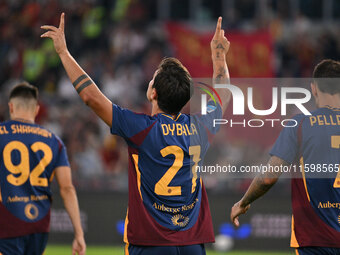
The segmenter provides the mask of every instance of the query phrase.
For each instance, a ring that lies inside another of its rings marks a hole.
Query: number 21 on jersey
[[[182,193],[182,186],[168,186],[178,172],[182,168],[184,157],[184,153],[183,149],[175,145],[164,147],[160,152],[163,158],[169,155],[174,155],[175,157],[174,161],[172,165],[165,173],[162,177],[156,184],[154,190],[155,194],[165,196],[180,196]],[[201,159],[200,157],[201,149],[199,145],[194,146],[189,146],[189,155],[193,156],[192,160],[193,160],[194,164],[191,169],[192,173],[192,184],[191,193],[195,193],[194,192],[196,188],[197,178],[197,171],[196,171],[198,164]],[[138,164],[138,156],[134,155],[135,160],[135,164]],[[138,170],[138,166],[134,166],[137,168]]]

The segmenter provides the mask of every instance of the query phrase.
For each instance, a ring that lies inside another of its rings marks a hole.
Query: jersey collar
[[[340,108],[335,108],[328,105],[327,105],[323,107],[330,109],[334,111],[340,111]]]
[[[181,114],[180,112],[175,118],[168,114],[162,113],[161,112],[162,115],[167,117],[175,121],[177,121]]]

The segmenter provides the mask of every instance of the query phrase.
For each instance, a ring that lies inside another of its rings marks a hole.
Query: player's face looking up
[[[147,93],[147,97],[149,101],[156,100],[159,108],[164,112],[170,114],[178,114],[185,105],[190,99],[193,93],[191,77],[189,73],[185,67],[180,63],[180,61],[174,58],[166,58],[163,59],[154,75],[154,78],[150,81]]]
[[[338,108],[340,105],[340,62],[328,59],[320,62],[315,68],[313,74],[313,81],[311,85],[312,92],[316,102],[317,107],[321,107],[326,105]]]
[[[10,115],[11,119],[20,119],[29,121],[34,123],[34,120],[39,111],[38,98],[38,92],[37,88],[27,83],[20,83],[14,87],[10,93],[9,100],[9,107]]]

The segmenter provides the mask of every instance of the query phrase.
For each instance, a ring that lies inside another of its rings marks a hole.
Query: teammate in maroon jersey
[[[300,170],[299,175],[295,175],[291,182],[292,190],[292,204],[293,214],[292,223],[291,246],[295,248],[297,253],[302,255],[317,254],[340,254],[340,173],[339,169],[340,155],[340,62],[329,60],[324,60],[315,67],[311,87],[318,109],[309,116],[301,114],[294,117],[298,125],[294,127],[288,127],[284,128],[270,153],[272,157],[268,164],[272,166],[278,166],[296,164]],[[235,225],[239,226],[238,216],[246,212],[252,202],[266,193],[277,181],[281,173],[270,172],[256,177],[242,199],[233,206],[231,213],[231,218]]]

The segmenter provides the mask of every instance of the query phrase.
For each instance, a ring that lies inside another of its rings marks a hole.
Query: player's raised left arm
[[[111,127],[112,123],[112,102],[103,94],[92,80],[86,73],[79,65],[69,52],[67,48],[64,31],[64,20],[65,14],[61,13],[59,28],[47,25],[41,26],[42,29],[49,30],[40,36],[50,38],[53,40],[55,49],[59,56],[70,80],[83,101],[108,125]]]
[[[231,220],[237,228],[239,224],[238,216],[246,213],[249,208],[251,203],[262,196],[276,183],[282,172],[266,171],[268,172],[261,173],[255,177],[244,196],[243,196],[241,200],[234,205],[231,210]],[[288,165],[288,163],[276,156],[272,156],[267,164],[273,167],[267,169],[272,169],[278,166]]]

